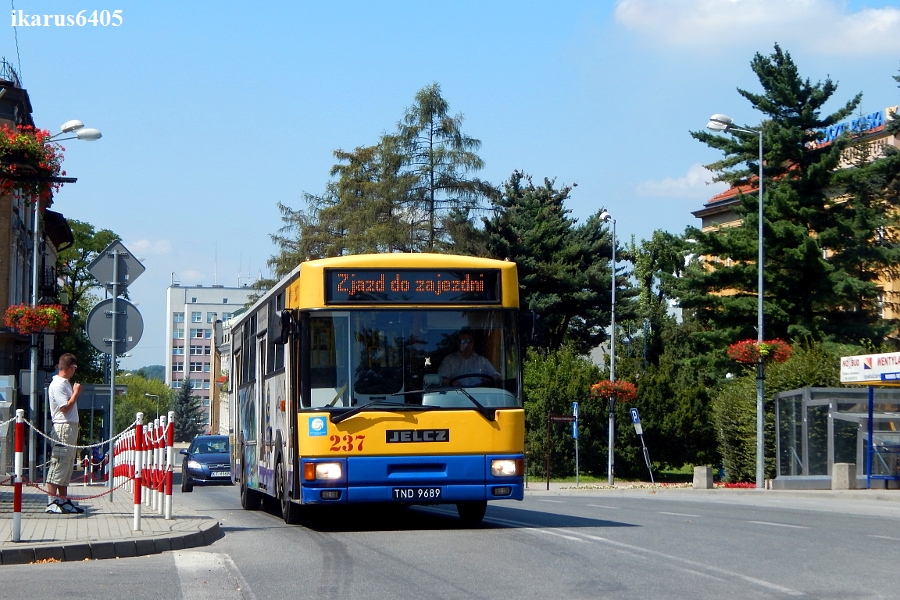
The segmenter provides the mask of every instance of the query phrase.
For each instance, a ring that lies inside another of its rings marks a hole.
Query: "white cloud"
[[[832,56],[862,57],[900,52],[900,8],[891,7],[863,9],[850,13],[844,4],[835,0],[618,0],[615,9],[615,19],[628,29],[650,38],[664,45],[709,50],[720,47],[739,46],[749,43],[778,42],[787,50],[805,50]]]
[[[660,181],[646,181],[638,184],[636,191],[639,196],[652,197],[667,197],[706,200],[728,188],[726,183],[710,183],[713,178],[713,174],[699,163],[695,163],[689,167],[687,172],[684,176],[677,178],[666,178]]]

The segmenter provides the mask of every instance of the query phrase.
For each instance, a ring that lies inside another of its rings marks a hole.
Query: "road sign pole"
[[[573,436],[575,443],[575,478],[576,488],[580,486],[579,471],[580,473],[579,462],[579,452],[578,429],[579,408],[578,402],[573,402],[573,416],[576,418],[573,422]]]
[[[117,298],[119,293],[118,286],[119,277],[118,274],[118,251],[114,249],[110,254],[113,260],[112,279],[112,303],[110,349],[110,424],[109,428],[110,434],[109,448],[110,466],[114,456],[114,441],[115,436],[114,415],[115,393],[116,363],[117,319]],[[109,485],[109,499],[112,503],[114,487],[113,479],[110,475],[108,479]]]

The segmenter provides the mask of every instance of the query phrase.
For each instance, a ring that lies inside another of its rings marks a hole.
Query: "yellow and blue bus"
[[[524,430],[518,285],[516,267],[513,262],[471,257],[431,254],[371,254],[305,261],[231,323],[229,351],[232,428],[234,438],[232,471],[244,509],[258,509],[264,497],[279,501],[284,521],[299,522],[305,505],[342,505],[358,503],[453,504],[464,522],[480,522],[489,501],[524,498]],[[448,365],[471,370],[467,373],[453,373]]]

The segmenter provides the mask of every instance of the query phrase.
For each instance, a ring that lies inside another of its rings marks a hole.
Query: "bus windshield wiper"
[[[460,392],[474,404],[480,414],[488,421],[495,421],[496,417],[496,409],[486,407],[478,401],[475,397],[462,387],[452,386],[443,386],[419,390],[415,390],[393,394],[394,395],[401,395],[411,393],[436,393],[445,394],[450,391]]]
[[[418,405],[412,405],[394,402],[390,402],[383,400],[377,400],[359,405],[339,414],[331,414],[330,419],[332,423],[336,424],[342,421],[350,418],[368,409],[375,407],[381,408],[388,407],[394,411],[429,410],[433,407],[425,407]]]

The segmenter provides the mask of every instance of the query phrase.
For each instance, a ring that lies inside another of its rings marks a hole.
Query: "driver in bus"
[[[447,356],[443,360],[438,370],[442,385],[465,386],[485,386],[491,379],[497,386],[500,382],[500,375],[489,360],[474,352],[474,334],[468,330],[462,330],[458,335],[458,351]],[[465,375],[473,375],[469,377],[460,377]]]

